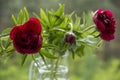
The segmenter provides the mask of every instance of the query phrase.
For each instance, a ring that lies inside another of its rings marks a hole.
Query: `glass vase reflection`
[[[50,59],[46,58],[44,62],[43,59],[40,57],[35,59],[35,61],[32,61],[30,67],[29,76],[29,80],[69,80],[68,71],[68,50],[64,55],[57,59]]]

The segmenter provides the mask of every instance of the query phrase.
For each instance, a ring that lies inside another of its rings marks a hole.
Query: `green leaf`
[[[15,26],[17,25],[17,21],[12,13],[12,21]]]
[[[41,18],[45,20],[46,21],[48,21],[48,19],[43,9],[41,7],[40,12],[40,14]]]
[[[81,18],[76,15],[75,16],[76,19],[74,24],[73,27],[74,25],[73,29],[76,31],[79,31],[80,29],[80,24]]]
[[[5,49],[6,49],[10,46],[12,42],[11,41],[9,37],[5,45]]]
[[[21,67],[22,67],[25,62],[26,58],[27,58],[27,54],[23,54],[25,55],[22,55]]]
[[[43,44],[43,48],[50,47],[57,48],[59,47],[53,44]]]
[[[0,38],[0,51],[3,52],[5,48],[4,48],[2,40]]]
[[[54,24],[53,21],[53,15],[49,10],[48,13],[48,18],[50,25],[48,25],[52,27],[52,24]]]
[[[35,13],[33,11],[33,14],[35,17],[39,19],[43,27],[44,25],[45,27],[42,28],[44,29],[46,26],[47,25],[46,22]]]
[[[58,26],[64,21],[64,17],[62,18],[60,18],[55,21],[54,26]]]
[[[4,54],[5,59],[7,57],[8,57],[13,54],[13,49],[12,51],[5,53]]]
[[[60,4],[59,5],[60,7],[59,8],[56,12],[55,15],[57,16],[61,16],[64,12],[64,5]]]
[[[84,52],[87,54],[92,54],[93,53],[95,48],[93,48],[89,46],[85,46]]]
[[[0,35],[0,37],[2,41],[6,41],[6,43],[9,38],[9,34],[12,28],[6,28],[5,31],[4,29]]]
[[[11,46],[13,45],[9,46],[6,50],[7,53],[12,52],[16,51],[15,50],[13,46]]]
[[[73,50],[71,48],[70,50],[72,54],[72,58],[75,59],[75,54]]]
[[[85,46],[83,45],[79,46],[78,46],[75,52],[76,52],[77,55],[81,57],[84,56],[85,52],[84,51]]]
[[[50,51],[46,51],[46,50],[42,48],[40,51],[40,54],[44,55],[45,57],[53,59],[57,59],[58,58],[50,53],[48,52]]]
[[[22,24],[23,18],[23,14],[22,10],[20,10],[17,20],[17,24]]]
[[[29,14],[25,6],[24,9],[24,21],[27,21],[29,18]]]
[[[83,19],[83,23],[86,27],[86,15],[84,11],[83,13],[83,17],[82,15]]]
[[[58,28],[54,28],[55,31],[58,31],[66,33],[67,32],[63,29]]]
[[[4,36],[2,35],[6,36],[9,35],[10,32],[12,28],[7,28],[3,30],[0,36]]]
[[[36,18],[40,19],[40,18],[37,14],[33,12],[33,14]]]

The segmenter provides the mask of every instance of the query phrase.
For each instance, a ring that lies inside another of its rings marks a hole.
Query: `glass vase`
[[[29,75],[29,80],[69,80],[68,71],[68,50],[66,53],[59,58],[57,59],[50,59],[46,58],[44,62],[43,59],[40,57],[35,59],[35,61],[32,61],[30,66]]]

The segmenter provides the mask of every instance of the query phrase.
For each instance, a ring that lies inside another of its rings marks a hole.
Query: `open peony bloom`
[[[13,26],[15,27],[11,30],[10,35],[11,40],[13,40],[13,44],[15,48],[19,53],[24,54],[30,54],[37,53],[40,49],[42,46],[42,39],[41,34],[42,28],[41,24],[39,20],[35,18],[30,18],[29,20],[22,25],[17,26]]]
[[[96,25],[97,30],[100,32],[100,37],[104,40],[109,41],[114,39],[115,27],[115,22],[112,12],[110,10],[106,10],[104,11],[100,9],[98,10],[94,13],[94,17],[93,18],[94,22]]]

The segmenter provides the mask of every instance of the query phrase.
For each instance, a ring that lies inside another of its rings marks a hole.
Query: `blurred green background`
[[[97,50],[92,54],[89,53],[85,55],[85,56],[81,58],[77,58],[77,56],[75,60],[70,59],[69,62],[70,69],[69,73],[70,77],[70,80],[120,80],[120,35],[119,29],[120,30],[119,24],[120,20],[120,0],[0,0],[0,32],[4,29],[8,27],[12,27],[13,25],[11,21],[11,15],[14,14],[17,16],[18,13],[20,9],[21,9],[25,6],[27,7],[28,11],[32,13],[33,12],[39,13],[39,9],[41,8],[46,9],[56,9],[58,8],[58,4],[61,3],[65,4],[65,11],[66,13],[70,13],[73,11],[74,11],[80,16],[81,16],[83,12],[87,12],[90,10],[94,11],[98,9],[108,9],[112,10],[115,16],[116,22],[117,20],[116,32],[115,36],[116,36],[115,40],[110,42],[104,42],[104,43],[101,48]],[[28,80],[28,76],[30,64],[31,62],[31,58],[28,58],[24,66],[21,69],[20,64],[21,58],[19,54],[17,54],[11,56],[5,64],[1,58],[0,61],[0,80]]]

